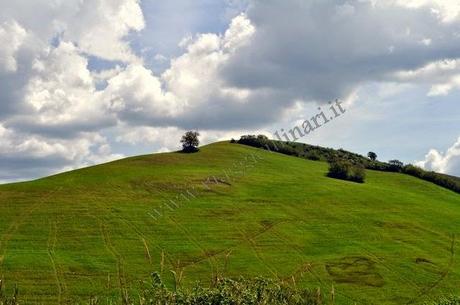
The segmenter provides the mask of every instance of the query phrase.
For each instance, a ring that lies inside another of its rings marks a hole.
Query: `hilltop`
[[[171,287],[173,280],[173,270],[183,286],[191,286],[196,280],[208,284],[216,274],[228,277],[249,277],[264,276],[292,282],[300,286],[330,290],[333,285],[337,295],[337,304],[412,304],[459,292],[460,264],[457,259],[460,210],[460,196],[449,190],[405,174],[367,170],[366,183],[359,184],[326,177],[327,163],[288,156],[242,145],[219,142],[204,147],[194,154],[170,153],[139,156],[65,173],[34,181],[0,186],[0,274],[8,285],[18,284],[27,303],[64,304],[71,300],[86,299],[91,295],[118,296],[122,290],[135,294],[139,280],[147,280],[151,272],[158,271]]]

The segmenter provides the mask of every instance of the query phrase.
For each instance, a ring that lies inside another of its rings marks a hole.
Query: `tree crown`
[[[196,131],[187,131],[182,137],[180,141],[182,143],[183,151],[187,152],[196,151],[198,150],[199,143],[199,139],[198,138],[200,134]]]

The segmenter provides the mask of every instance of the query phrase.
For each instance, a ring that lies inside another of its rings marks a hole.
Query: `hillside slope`
[[[69,300],[94,295],[119,295],[122,290],[134,291],[139,286],[138,281],[148,278],[150,272],[163,270],[163,278],[172,283],[172,270],[182,277],[181,285],[190,285],[198,279],[208,283],[215,274],[233,277],[241,275],[252,277],[261,275],[293,281],[297,284],[329,290],[334,284],[338,304],[414,304],[445,294],[460,292],[460,264],[457,258],[458,244],[454,237],[460,233],[460,195],[427,182],[402,174],[367,171],[366,183],[358,184],[325,177],[328,164],[290,157],[240,145],[221,142],[203,147],[199,153],[191,154],[172,153],[141,156],[70,172],[31,182],[0,186],[0,272],[9,288],[17,282],[27,303],[64,304]],[[214,175],[219,184],[202,183]]]

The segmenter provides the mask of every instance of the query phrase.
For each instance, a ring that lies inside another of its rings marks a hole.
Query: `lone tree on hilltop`
[[[181,141],[183,149],[182,151],[187,153],[196,152],[198,151],[199,141],[198,137],[200,136],[199,132],[195,131],[187,131],[182,137],[180,143]]]
[[[377,157],[377,154],[373,152],[369,152],[368,155],[367,155],[370,160],[375,161],[376,161]]]

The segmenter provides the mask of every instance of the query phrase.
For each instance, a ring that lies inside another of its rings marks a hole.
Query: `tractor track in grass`
[[[303,277],[303,273],[308,272],[322,287],[328,287],[323,281],[320,276],[317,275],[313,270],[315,266],[313,263],[307,262],[300,265],[294,272],[291,276],[283,279],[285,281],[287,281],[293,277],[295,281],[298,278],[299,274],[301,279]],[[347,299],[351,301],[355,304],[359,304],[368,305],[361,300],[350,296],[344,293],[339,290],[335,290],[335,293],[342,296]],[[277,237],[285,242],[285,244],[293,242],[288,238],[281,235],[275,231],[273,232]],[[306,256],[299,247],[295,246],[296,247],[292,247],[302,259]],[[304,220],[298,220],[303,221]]]
[[[62,187],[57,187],[38,199],[36,203],[33,204],[17,217],[17,219],[12,222],[8,228],[2,235],[0,242],[0,274],[3,270],[3,264],[6,257],[6,253],[8,244],[11,239],[14,235],[30,216],[36,210],[43,204],[46,202],[44,201],[54,194],[62,189]]]
[[[368,249],[361,247],[362,250],[366,252],[368,256],[373,258],[378,264],[386,269],[396,276],[396,278],[402,280],[407,283],[415,289],[420,289],[420,287],[407,278],[400,275],[389,266],[382,261],[378,256],[373,253]],[[296,220],[305,224],[309,224],[306,221],[290,213],[288,214],[290,215],[296,219]],[[352,298],[344,294],[339,292],[339,294],[341,294],[346,297],[352,300],[353,300]],[[345,213],[351,218],[353,217],[352,213]],[[409,303],[405,305],[407,305],[411,304],[409,301]],[[362,303],[361,301],[358,302]]]
[[[455,235],[451,239],[451,256],[449,264],[447,270],[443,272],[441,278],[432,285],[427,288],[422,288],[411,280],[404,276],[402,276],[391,268],[391,267],[386,264],[376,255],[369,250],[361,246],[361,249],[366,252],[367,252],[368,256],[373,257],[378,264],[386,269],[396,276],[396,278],[403,281],[407,283],[415,289],[421,291],[418,296],[406,303],[406,305],[410,305],[415,303],[418,300],[424,296],[429,297],[429,292],[436,288],[443,280],[447,276],[451,269],[453,264],[454,253]],[[353,216],[351,212],[346,214],[351,218]]]
[[[137,235],[139,239],[147,253],[149,253],[147,241],[151,241],[138,227],[129,220],[122,216],[118,213],[114,213],[105,209],[101,205],[100,201],[98,200],[99,196],[87,188],[83,188],[83,190],[77,190],[81,193],[90,194],[89,199],[93,205],[103,212],[106,211],[112,217],[118,220],[124,224]],[[106,231],[102,230],[101,226],[101,234],[105,245],[108,250],[115,259],[117,263],[117,275],[119,279],[120,290],[123,299],[127,298],[126,297],[126,290],[127,284],[126,276],[124,270],[124,263],[121,256],[118,251],[114,248],[110,241],[109,237]],[[172,267],[177,266],[171,257],[159,245],[153,242],[155,248],[162,252],[164,256]],[[94,215],[90,215],[102,223],[102,221],[106,227],[107,223]],[[151,266],[151,259],[149,256],[149,263]]]
[[[218,256],[225,253],[229,254],[230,253],[235,249],[241,246],[249,243],[250,242],[246,240],[242,240],[242,241],[235,244],[231,246],[218,251],[212,254],[211,255],[207,254],[204,256],[200,257],[196,260],[192,262],[181,265],[181,267],[185,269],[185,268],[197,265],[207,260],[212,259],[213,259]],[[276,224],[275,224],[269,228],[265,228],[255,233],[249,237],[247,237],[253,240],[259,237],[272,229]],[[244,233],[240,231],[240,234],[244,235]]]
[[[407,283],[413,288],[417,290],[421,288],[410,279],[404,276],[401,276],[400,273],[399,273],[389,266],[380,258],[370,250],[367,248],[363,247],[361,244],[360,248],[366,253],[368,257],[372,258],[378,265],[384,268],[392,274],[399,280],[403,280],[401,281]],[[348,212],[349,213],[343,213],[347,215],[348,215],[349,219],[353,219],[353,214]]]
[[[235,244],[231,246],[214,253],[211,255],[207,255],[202,257],[198,257],[198,259],[192,262],[181,265],[182,268],[185,268],[197,265],[211,258],[214,258],[220,255],[225,253],[229,254],[230,253],[235,249],[243,245],[248,244],[248,241],[242,240],[242,241]],[[259,237],[272,229],[274,225],[272,227],[268,228],[264,228],[264,229],[257,232],[250,236],[251,239],[255,239]]]
[[[385,263],[384,263],[383,259],[379,257],[371,251],[370,250],[363,247],[361,247],[362,250],[367,253],[367,255],[373,259],[378,265],[384,268],[395,276],[397,279],[409,284],[416,291],[422,289],[410,279],[404,276],[402,276],[396,271]]]
[[[244,232],[238,228],[237,229],[240,233],[244,241],[250,246],[258,260],[271,272],[273,276],[274,276],[278,279],[280,279],[279,275],[277,273],[263,258],[259,252],[257,248],[257,246],[254,240],[254,239],[258,237],[259,235],[248,237],[245,232]],[[264,233],[269,231],[268,230],[264,230]]]
[[[61,270],[56,262],[55,251],[57,240],[57,222],[51,222],[50,225],[50,232],[47,244],[47,252],[51,262],[55,278],[58,291],[58,303],[61,304],[63,303],[63,295],[67,289],[64,279],[62,270]]]
[[[410,301],[405,304],[409,305],[413,304],[418,301],[425,296],[428,296],[431,291],[432,291],[440,285],[443,280],[447,277],[452,270],[455,260],[455,254],[456,236],[452,234],[451,241],[450,252],[450,256],[448,264],[446,268],[442,273],[440,278],[438,280],[421,291],[420,292],[415,298]]]
[[[199,259],[195,261],[188,263],[180,263],[180,259],[176,261],[169,255],[159,245],[154,242],[154,246],[163,253],[164,253],[165,257],[171,266],[177,269],[182,270],[188,267],[196,265],[201,262],[211,259],[221,253],[220,252],[211,255],[207,254],[205,250],[197,242],[192,240],[189,236],[190,235],[186,229],[182,227],[176,222],[171,219],[169,220],[181,231],[185,233],[190,242],[199,248],[205,257]],[[149,252],[148,247],[146,241],[150,240],[139,228],[129,220],[122,216],[118,214],[113,214],[112,212],[108,212],[113,216],[122,222],[130,228],[139,238],[143,246],[147,253]],[[92,197],[92,200],[95,205],[100,208],[99,203],[95,199],[95,197]],[[211,266],[211,270],[213,270],[213,263],[211,260],[208,264]],[[149,261],[151,265],[151,257]]]
[[[119,284],[120,292],[123,300],[125,300],[125,294],[127,289],[125,272],[124,267],[124,262],[122,257],[115,248],[112,243],[109,235],[106,228],[107,224],[99,219],[100,231],[106,248],[115,260],[116,262],[117,273]]]
[[[88,206],[87,210],[88,212],[88,217],[94,218],[97,222],[99,226],[99,230],[100,236],[108,253],[110,254],[115,261],[116,271],[120,293],[122,300],[125,300],[126,296],[127,286],[123,257],[119,253],[113,245],[109,234],[107,229],[108,225],[106,221],[102,218],[105,216],[97,216],[93,213],[89,213],[90,210]],[[101,209],[95,198],[94,194],[86,187],[84,186],[78,189],[74,188],[77,194],[83,194],[85,195],[90,194],[89,198],[83,197],[85,198],[81,200],[87,199],[93,203],[96,208]]]
[[[110,211],[110,215],[124,223],[127,226],[138,236],[147,254],[149,263],[152,264],[147,241],[154,245],[155,248],[164,253],[165,257],[172,266],[174,266],[174,262],[172,258],[158,245],[144,234],[133,222],[122,216],[118,213],[114,213]],[[97,199],[100,196],[95,196],[95,194],[89,190],[90,189],[85,188],[86,194],[91,194],[91,200],[94,205],[101,210],[103,210],[100,203]],[[121,195],[126,196],[126,194],[122,192],[117,192]]]
[[[173,217],[168,217],[171,222],[181,231],[183,232],[189,241],[197,247],[199,248],[203,255],[203,256],[208,263],[211,269],[211,273],[213,274],[217,267],[216,268],[217,263],[214,259],[214,255],[209,255],[207,251],[193,238],[191,236],[190,232],[176,221]]]
[[[142,231],[138,229],[136,225],[129,220],[122,216],[117,213],[114,213],[109,211],[110,215],[115,218],[122,222],[138,236],[145,250],[147,255],[147,259],[152,266],[152,258],[150,257],[150,253],[147,242],[151,242],[150,238],[147,237]],[[100,210],[103,211],[104,209],[98,200],[99,196],[95,194],[89,189],[83,186],[83,190],[76,190],[82,194],[90,194],[89,200],[91,200],[92,204]],[[172,266],[174,265],[173,261],[169,255],[165,252],[165,257]],[[153,245],[160,251],[164,253],[164,249],[163,249],[154,242],[153,241]],[[97,216],[90,215],[95,218],[99,221],[101,221]],[[127,195],[123,193],[119,194]]]
[[[174,220],[172,216],[168,218],[174,223],[178,229],[184,232],[191,243],[198,247],[203,253],[203,257],[198,257],[198,259],[194,261],[188,263],[178,264],[178,268],[184,269],[193,266],[197,265],[203,262],[207,261],[211,267],[212,273],[215,267],[217,271],[217,263],[215,259],[218,256],[224,253],[231,253],[232,250],[248,242],[251,247],[251,243],[249,240],[238,243],[232,246],[211,254],[206,251],[197,241],[191,238],[189,232]],[[145,247],[145,241],[147,239],[143,233],[133,224],[128,220],[118,215],[116,216],[121,220],[137,233]],[[276,224],[271,225],[273,226],[266,227],[249,238],[253,241],[260,236],[272,229]],[[156,189],[156,193],[159,193],[160,197],[163,197],[164,200],[170,197],[164,195],[161,189]],[[172,266],[176,265],[168,255],[167,259]],[[279,278],[277,274],[273,270],[271,267],[267,266],[276,277]],[[163,251],[158,245],[154,245],[159,249]],[[262,259],[258,253],[257,254],[259,259]],[[120,194],[126,195],[124,192]],[[212,266],[216,263],[216,267]],[[149,193],[152,193],[149,189]]]
[[[118,215],[114,216],[118,219],[131,229],[139,238],[147,252],[149,253],[149,251],[147,241],[150,242],[151,240],[140,230],[130,221],[125,218]],[[165,256],[168,261],[171,265],[173,265],[173,261],[170,256],[166,253],[165,252]],[[153,243],[156,248],[161,251],[165,251],[161,247]]]

